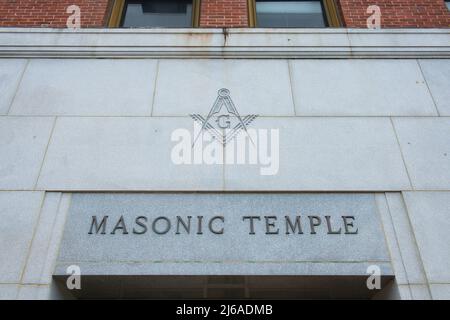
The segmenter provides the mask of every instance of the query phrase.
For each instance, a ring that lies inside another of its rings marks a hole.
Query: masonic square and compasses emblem
[[[257,115],[249,115],[241,117],[234,104],[230,96],[230,90],[223,88],[218,91],[218,95],[209,113],[206,118],[198,114],[194,114],[190,115],[194,120],[201,125],[201,130],[195,138],[193,144],[193,146],[204,130],[207,130],[213,138],[224,145],[235,137],[240,132],[244,130],[248,135],[247,128],[248,125],[257,118]]]

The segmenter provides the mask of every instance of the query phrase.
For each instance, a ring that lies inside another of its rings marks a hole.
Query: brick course
[[[109,14],[109,10],[110,0],[0,0],[0,27],[50,27],[61,28],[66,27],[67,18],[72,14],[66,12],[68,6],[73,5],[78,5],[81,10],[81,23],[82,27],[105,27]]]
[[[201,0],[200,27],[248,27],[248,11],[247,0]]]
[[[450,27],[450,13],[443,0],[337,0],[339,5],[344,27],[365,28],[367,19],[371,15],[366,12],[369,5],[379,5],[382,14],[381,19],[382,28],[435,28]],[[81,27],[103,27],[107,26],[112,0],[0,0],[0,27],[65,27],[67,18],[71,15],[65,12],[67,7],[74,4],[81,7]],[[200,27],[247,27],[249,22],[247,0],[201,0]]]
[[[339,0],[340,9],[342,14],[344,25],[348,27],[365,28],[367,19],[371,15],[365,12],[370,5],[378,5],[381,10],[381,28],[429,28],[450,27],[450,13],[443,0]]]

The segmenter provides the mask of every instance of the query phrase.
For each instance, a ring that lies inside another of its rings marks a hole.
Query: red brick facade
[[[344,26],[348,27],[365,28],[367,19],[371,15],[366,12],[369,5],[378,5],[381,10],[381,28],[409,28],[413,27],[428,28],[450,27],[450,13],[445,5],[444,0],[336,0],[339,4]],[[13,27],[17,26],[30,27],[65,27],[67,19],[70,14],[65,12],[67,7],[74,4],[79,6],[82,12],[81,19],[81,27],[105,27],[109,18],[110,10],[113,0],[0,0],[0,27]],[[200,27],[247,27],[249,22],[247,0],[201,0]]]
[[[68,6],[73,5],[79,5],[81,12],[81,23],[82,27],[104,27],[109,16],[109,10],[110,0],[0,0],[0,27],[53,27],[57,28],[66,27],[67,18],[72,14],[66,12]]]
[[[450,13],[443,0],[339,0],[340,8],[342,13],[342,17],[345,27],[366,28],[367,18],[371,15],[366,13],[368,6],[377,5],[381,8],[381,28],[414,28],[450,27]]]
[[[248,27],[248,11],[247,0],[201,0],[200,27]]]

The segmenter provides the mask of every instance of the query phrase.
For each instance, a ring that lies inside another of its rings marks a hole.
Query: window
[[[264,28],[321,28],[330,26],[335,27],[340,26],[337,10],[333,0],[283,0],[279,1],[273,0],[254,0],[249,3],[254,7],[250,9],[250,21],[253,26]],[[253,10],[253,19],[251,10]]]
[[[196,26],[196,21],[198,18],[198,0],[116,0],[113,9],[110,22],[110,27],[137,28],[150,28],[154,27],[177,28],[182,28]]]
[[[445,1],[446,7],[447,5],[448,10],[450,10],[450,1]]]

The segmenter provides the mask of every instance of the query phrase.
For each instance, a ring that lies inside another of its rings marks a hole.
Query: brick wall
[[[201,0],[201,4],[200,27],[248,27],[248,13],[247,0]]]
[[[82,27],[106,27],[112,0],[0,0],[0,27],[10,26],[37,27],[43,26],[54,27],[65,27],[67,18],[70,14],[66,13],[66,8],[73,4],[80,6],[82,12],[81,19]],[[369,15],[366,11],[368,6],[377,4],[381,9],[381,22],[383,28],[408,27],[450,27],[450,14],[444,3],[444,0],[338,0],[344,25],[348,27],[366,27],[366,21]],[[248,27],[248,15],[247,0],[201,0],[201,8],[200,27]]]
[[[339,2],[345,26],[350,27],[366,27],[366,20],[371,15],[366,13],[367,7],[371,5],[378,5],[381,10],[381,24],[382,28],[402,28],[415,27],[419,28],[442,27],[450,27],[450,13],[445,5],[444,0],[339,0]]]
[[[0,0],[0,27],[16,26],[31,27],[39,27],[43,26],[54,27],[66,27],[67,18],[72,14],[66,13],[67,7],[71,5],[78,5],[81,10],[81,23],[82,27],[104,27],[109,13],[109,6],[110,0]]]

